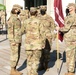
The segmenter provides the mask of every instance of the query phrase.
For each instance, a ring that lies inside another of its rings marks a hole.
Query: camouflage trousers
[[[69,48],[67,48],[66,55],[67,68],[69,72],[74,72],[75,70],[75,63],[76,51],[76,47],[71,48],[73,47]],[[69,50],[68,51],[68,49],[69,49]],[[71,49],[71,50],[70,51],[70,49]]]
[[[10,56],[11,64],[12,69],[13,68],[17,66],[20,56],[20,51],[21,43],[18,43],[18,44],[14,42],[12,42],[10,42],[11,52],[11,58]],[[15,44],[13,45],[12,43],[13,43]]]
[[[40,59],[41,55],[41,50],[29,50],[31,51],[26,50],[27,60],[27,75],[38,75],[37,71],[39,66]]]

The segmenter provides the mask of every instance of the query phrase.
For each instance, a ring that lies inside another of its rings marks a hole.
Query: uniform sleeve
[[[40,22],[39,28],[41,37],[44,38],[45,38],[45,34],[44,23],[42,22]]]
[[[21,23],[19,19],[15,19],[17,20],[14,20],[13,27],[14,25],[14,32],[13,30],[14,34],[14,39],[16,43],[19,43],[21,40]]]
[[[71,26],[73,23],[73,19],[67,18],[67,16],[64,20],[64,27],[60,28],[60,31],[64,33],[68,32],[70,30]]]
[[[13,24],[14,24],[15,32],[15,33],[19,33],[21,29],[21,23],[19,19],[15,20]]]
[[[8,19],[7,23],[8,27],[7,32],[8,30],[8,39],[10,40],[14,40],[14,23],[12,18],[11,18],[9,19]]]
[[[45,45],[45,40],[46,38],[45,33],[44,24],[40,22],[39,28],[40,32],[40,37],[43,45],[43,49]]]
[[[26,26],[27,22],[26,24],[27,21],[24,21],[22,26],[21,27],[21,34],[24,34],[26,30]]]
[[[56,36],[55,30],[56,26],[56,25],[53,19],[50,17],[51,22],[50,20],[51,25],[50,23],[51,27],[50,25],[51,29],[50,27],[51,31],[52,39],[55,40]]]
[[[51,22],[50,20],[51,24],[51,31],[54,31],[56,27],[56,25],[53,19],[50,17]]]
[[[9,18],[7,21],[8,28],[10,28],[12,23],[11,19]]]

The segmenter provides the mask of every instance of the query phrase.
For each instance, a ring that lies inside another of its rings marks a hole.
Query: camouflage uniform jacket
[[[35,16],[31,16],[30,18],[25,21],[23,26],[21,30],[22,30],[23,33],[25,29],[26,36],[25,41],[25,49],[28,50],[33,50],[40,49],[44,48],[45,44],[45,42],[43,36],[44,32],[43,25],[41,25],[40,20],[38,20]]]
[[[40,17],[40,19],[44,24],[44,28],[46,36],[48,36],[53,39],[55,38],[55,36],[54,31],[56,26],[53,19],[52,18],[52,17],[46,14],[45,15]]]
[[[22,16],[19,18],[21,22],[21,28],[23,26],[24,22],[26,19],[26,17],[24,16]]]
[[[11,41],[15,41],[13,42],[20,43],[21,41],[21,23],[17,15],[13,14],[12,14],[7,23],[8,23],[8,39]]]
[[[65,42],[74,42],[75,41],[76,43],[76,14],[72,14],[72,15],[67,16],[64,21],[64,27],[63,27],[59,30],[62,31],[64,34],[64,38]]]

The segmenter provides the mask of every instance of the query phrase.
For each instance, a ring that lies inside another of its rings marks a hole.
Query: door
[[[25,0],[25,7],[29,7],[27,8],[30,9],[30,7],[36,7],[42,5],[47,5],[47,0]]]

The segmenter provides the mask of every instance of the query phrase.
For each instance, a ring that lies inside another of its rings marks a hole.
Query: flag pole
[[[54,0],[54,6],[55,16],[55,20],[57,24],[59,27],[63,27],[64,25],[64,17],[62,9],[62,0]],[[55,38],[57,38],[56,42],[57,54],[57,59],[56,63],[58,75],[59,73],[61,64],[60,66],[61,62],[61,60],[59,58],[59,51],[60,53],[59,48],[59,40],[62,41],[63,39],[63,37],[58,37],[62,35],[59,35],[59,31],[57,29],[57,37]],[[61,21],[60,19],[61,17]],[[59,17],[60,17],[60,18],[59,19]]]

